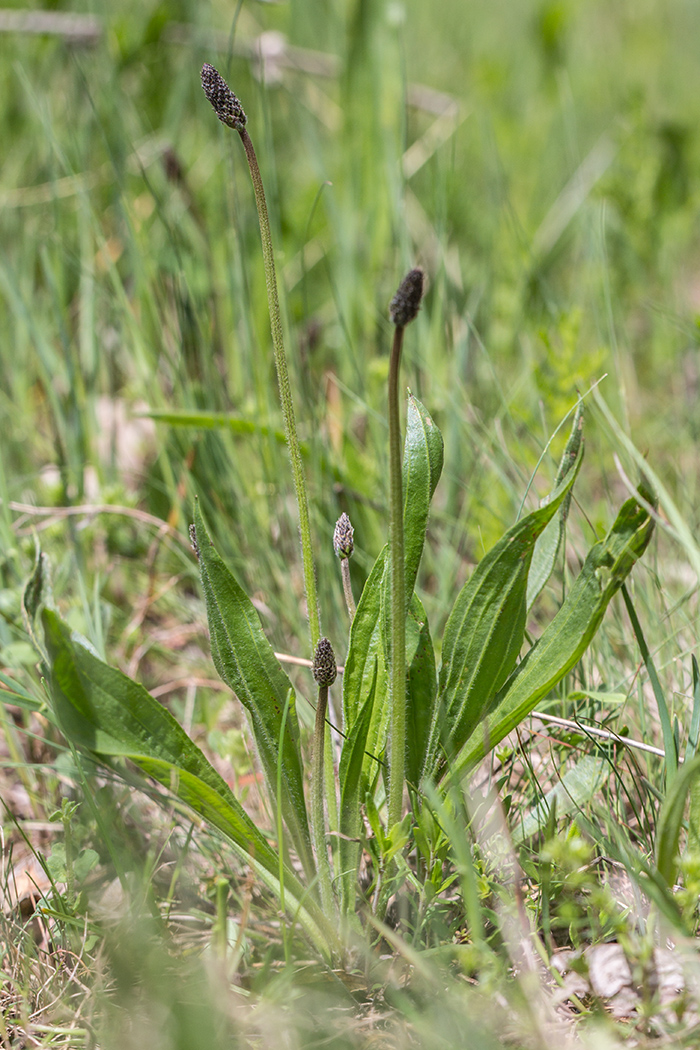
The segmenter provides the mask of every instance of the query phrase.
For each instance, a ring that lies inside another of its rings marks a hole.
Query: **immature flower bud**
[[[331,686],[336,679],[337,673],[336,661],[332,646],[329,640],[325,637],[321,637],[316,648],[313,663],[313,674],[316,681],[320,686]]]
[[[240,131],[245,127],[247,120],[246,115],[238,99],[215,68],[206,62],[202,67],[201,76],[202,86],[206,96],[213,107],[220,121],[232,129]]]
[[[335,526],[333,539],[333,543],[336,556],[341,559],[347,559],[353,554],[354,548],[354,530],[350,520],[346,513],[342,513]]]
[[[419,267],[411,270],[403,280],[390,304],[389,310],[391,321],[398,327],[404,327],[416,318],[419,309],[424,289],[424,271]]]

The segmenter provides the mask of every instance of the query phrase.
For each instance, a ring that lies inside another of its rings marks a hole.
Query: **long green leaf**
[[[570,491],[562,502],[558,513],[549,523],[535,544],[527,585],[527,609],[530,610],[549,579],[553,570],[565,536],[565,528],[572,495]],[[554,485],[555,489],[559,486],[574,465],[583,439],[583,401],[579,400],[575,411],[572,430],[560,462]]]
[[[345,725],[350,728],[364,707],[376,672],[376,701],[366,749],[373,754],[383,750],[388,714],[387,698],[388,694],[386,632],[387,615],[388,547],[381,551],[365,584],[352,625],[343,681],[343,704]],[[425,539],[430,503],[439,479],[443,463],[443,441],[439,430],[418,399],[409,394],[403,465],[404,517],[407,610],[415,610],[412,597]],[[407,668],[412,667],[411,637],[407,641]],[[425,614],[419,609],[414,616],[414,620],[425,619]],[[365,768],[373,760],[366,757]]]
[[[339,763],[339,779],[341,794],[339,821],[340,840],[339,844],[341,909],[345,915],[354,914],[357,888],[357,873],[360,855],[360,838],[362,827],[361,804],[366,792],[366,778],[363,774],[366,744],[376,692],[376,662],[375,672],[368,696],[359,715],[345,739]]]
[[[525,626],[527,581],[534,544],[573,487],[582,460],[583,448],[581,444],[571,468],[548,502],[515,524],[481,561],[459,594],[445,628],[439,684],[439,703],[432,733],[431,751],[436,775],[440,773],[445,761],[456,755],[485,714],[495,695],[513,669],[522,645]],[[441,744],[444,752],[442,758],[435,757]]]
[[[271,889],[279,895],[279,860],[277,854],[242,807],[226,783],[169,712],[140,685],[116,669],[109,667],[73,638],[69,627],[51,609],[43,612],[44,637],[50,663],[51,699],[57,721],[63,733],[71,742],[107,762],[114,758],[128,759],[173,792],[203,818],[219,829]],[[333,938],[333,931],[294,873],[285,867],[285,903],[291,915],[296,916],[310,937],[327,953]]]
[[[671,888],[675,884],[678,865],[678,846],[685,807],[688,794],[700,773],[700,756],[696,756],[680,768],[671,781],[659,812],[655,843],[657,867],[661,875]]]
[[[426,535],[430,504],[442,471],[444,455],[444,445],[441,433],[421,403],[409,391],[403,464],[405,575],[406,603],[408,609],[414,589]]]
[[[406,742],[406,777],[409,784],[417,788],[425,772],[429,753],[431,729],[435,719],[435,709],[437,698],[437,680],[435,654],[426,614],[418,596],[414,594],[407,619],[407,654],[409,658],[406,695],[407,707]]]
[[[205,596],[210,632],[212,656],[220,677],[236,694],[248,713],[271,799],[277,798],[278,762],[281,766],[283,790],[280,804],[284,819],[307,876],[313,879],[315,871],[304,795],[298,724],[292,684],[279,663],[263,631],[259,617],[250,600],[213,547],[196,504],[195,509],[195,531],[201,579]],[[292,696],[287,713],[281,754],[279,748],[284,708],[291,690]]]
[[[645,509],[633,498],[624,503],[612,528],[606,537],[592,547],[579,574],[560,609],[539,640],[511,676],[494,708],[464,746],[453,768],[453,775],[460,776],[482,759],[486,753],[516,727],[579,660],[597,631],[608,604],[648,545],[654,528],[653,520]],[[651,498],[643,491],[644,499]]]

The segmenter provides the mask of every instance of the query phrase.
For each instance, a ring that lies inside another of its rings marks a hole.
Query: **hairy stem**
[[[349,560],[346,558],[341,560],[341,573],[345,599],[351,623],[354,619],[356,608],[351,584]]]
[[[390,359],[388,392],[390,506],[390,534],[389,538],[390,558],[391,667],[390,672],[391,717],[389,744],[388,829],[402,819],[405,766],[406,728],[406,673],[405,628],[406,624],[401,444],[398,385],[404,326],[396,325]]]
[[[325,833],[324,790],[324,752],[326,731],[325,726],[328,697],[328,685],[319,685],[313,744],[311,795],[311,830],[316,857],[322,907],[327,918],[332,918],[335,912],[335,904],[332,887],[332,878]]]
[[[312,650],[316,649],[320,636],[320,618],[312,546],[308,502],[306,488],[285,350],[269,219],[262,179],[252,141],[245,127],[237,127],[245,150],[253,186],[259,219],[274,355],[287,444],[289,451],[298,508],[304,579]]]

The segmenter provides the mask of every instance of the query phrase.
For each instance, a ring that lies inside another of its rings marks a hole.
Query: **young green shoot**
[[[265,194],[261,175],[252,141],[246,128],[247,117],[238,99],[215,68],[207,63],[202,67],[201,76],[203,90],[221,122],[239,133],[246,154],[258,212],[273,346],[286,439],[289,451],[298,510],[304,579],[312,650],[316,649],[320,636],[320,619],[312,545],[308,502],[284,342],[271,233]]]

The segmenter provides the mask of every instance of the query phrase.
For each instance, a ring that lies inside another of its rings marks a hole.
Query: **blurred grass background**
[[[0,666],[37,697],[35,659],[21,622],[21,588],[33,556],[35,528],[53,560],[56,595],[71,620],[105,656],[161,693],[239,778],[252,768],[238,723],[212,686],[195,567],[185,543],[193,496],[199,495],[218,546],[257,603],[276,649],[308,657],[294,504],[276,391],[256,211],[239,141],[215,119],[198,82],[203,61],[215,64],[242,99],[266,184],[316,538],[323,625],[342,659],[347,620],[331,540],[335,518],[347,510],[355,526],[354,582],[357,595],[387,532],[385,391],[390,337],[387,304],[407,268],[422,263],[431,287],[407,341],[403,379],[434,415],[446,441],[445,471],[437,493],[419,586],[436,639],[469,568],[513,520],[546,442],[581,393],[595,383],[620,427],[661,478],[691,537],[699,530],[700,244],[700,8],[687,0],[526,0],[479,5],[458,0],[313,0],[196,4],[192,0],[51,5],[51,12],[89,16],[88,35],[32,31],[19,4],[0,14],[0,374]],[[682,737],[690,723],[690,652],[698,646],[697,582],[689,548],[659,531],[657,544],[635,576],[635,601]],[[630,626],[617,603],[571,687],[606,688],[629,698],[619,709],[584,696],[578,711],[632,728],[658,744],[658,724]],[[633,482],[639,471],[593,398],[587,420],[587,454],[571,519],[571,565],[604,531],[626,492],[612,457],[617,452]],[[565,427],[542,465],[535,489],[542,496],[553,477]],[[34,816],[50,807],[24,769]],[[76,508],[107,503],[133,512],[85,515]],[[543,601],[551,612],[562,580]],[[76,509],[38,515],[31,507]]]

